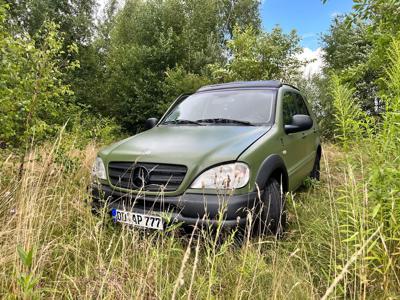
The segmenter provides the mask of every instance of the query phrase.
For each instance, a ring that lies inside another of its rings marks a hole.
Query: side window
[[[297,114],[296,94],[295,94],[291,92],[286,92],[283,97],[283,121],[285,125],[291,124],[292,118],[293,115]]]
[[[306,105],[304,100],[300,94],[292,92],[286,92],[283,97],[283,119],[284,125],[286,125],[291,124],[292,120],[292,117],[297,114],[309,115],[309,113]]]
[[[307,107],[303,98],[300,94],[296,94],[297,102],[298,106],[298,110],[297,114],[309,115],[309,113]]]

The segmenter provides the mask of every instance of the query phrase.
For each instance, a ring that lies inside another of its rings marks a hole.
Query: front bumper
[[[257,197],[257,193],[253,192],[241,195],[229,195],[197,194],[189,193],[174,197],[161,195],[157,196],[150,196],[142,194],[135,194],[125,193],[115,190],[107,185],[99,185],[93,184],[90,189],[93,201],[93,208],[96,210],[106,207],[109,212],[115,208],[140,213],[147,213],[160,215],[169,220],[169,224],[182,222],[186,225],[192,226],[197,224],[198,226],[207,225],[215,226],[219,224],[223,227],[230,228],[230,227],[243,226],[246,224],[247,215],[254,209]]]

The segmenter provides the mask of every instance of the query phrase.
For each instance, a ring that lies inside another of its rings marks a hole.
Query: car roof
[[[272,88],[277,89],[285,85],[285,86],[289,86],[297,90],[299,90],[298,88],[294,86],[289,84],[283,83],[281,81],[275,80],[265,80],[261,81],[239,81],[226,83],[209,85],[202,87],[196,91],[199,92],[217,90],[237,88]]]

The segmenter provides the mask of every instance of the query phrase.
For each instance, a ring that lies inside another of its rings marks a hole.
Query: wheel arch
[[[256,190],[257,186],[261,191],[266,184],[269,178],[274,178],[278,180],[278,183],[282,181],[283,187],[283,191],[286,192],[289,190],[289,179],[286,167],[282,158],[278,154],[274,154],[267,157],[262,163],[258,171],[256,179]]]

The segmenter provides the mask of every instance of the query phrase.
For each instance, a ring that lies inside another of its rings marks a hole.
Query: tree
[[[367,27],[368,39],[371,43],[373,47],[366,64],[366,69],[370,70],[378,75],[378,79],[383,76],[385,71],[391,64],[388,50],[391,46],[394,39],[400,39],[400,2],[391,0],[365,0],[367,1],[354,0],[354,12],[351,17],[351,21],[354,22],[357,18],[363,20],[368,25]],[[380,81],[376,80],[376,85],[380,88],[384,88],[384,84]]]
[[[40,48],[45,37],[41,36],[44,24],[51,22],[57,24],[59,35],[62,36],[62,42],[61,56],[67,60],[71,58],[67,56],[69,44],[76,44],[76,50],[73,54],[69,53],[68,55],[80,62],[80,67],[68,73],[65,82],[69,84],[74,93],[74,102],[86,105],[90,104],[93,93],[102,82],[102,64],[104,60],[99,49],[95,38],[97,30],[95,23],[96,0],[62,0],[58,1],[50,0],[7,0],[10,4],[9,17],[7,22],[9,31],[12,35],[17,36],[23,34],[31,37],[35,37],[35,46]]]
[[[353,68],[367,60],[372,49],[372,45],[367,36],[367,24],[361,21],[350,23],[345,16],[338,16],[333,20],[328,33],[323,35],[322,39],[324,51],[324,59],[326,63],[327,69],[338,70],[342,70],[348,68]]]
[[[224,36],[233,37],[235,27],[243,28],[247,26],[250,26],[260,32],[261,21],[259,13],[259,9],[260,1],[246,0],[223,0],[219,2],[220,12],[223,17],[221,19],[223,23],[221,27],[223,31]]]
[[[171,100],[175,99],[179,95],[187,93],[192,93],[201,87],[211,83],[211,81],[209,77],[205,75],[194,74],[186,71],[183,67],[177,66],[176,68],[167,70],[166,73],[166,77],[164,81],[162,89],[164,94],[164,101],[159,104],[159,113],[160,115],[164,113],[171,103]]]
[[[114,116],[128,129],[132,132],[139,130],[147,117],[159,115],[159,106],[168,105],[178,94],[181,89],[177,90],[174,96],[170,90],[172,78],[181,78],[183,82],[189,82],[195,78],[202,82],[207,71],[206,66],[217,62],[223,63],[225,59],[224,54],[225,41],[229,33],[229,24],[244,23],[259,24],[259,20],[252,19],[251,15],[257,16],[259,2],[254,0],[229,1],[233,6],[230,14],[225,9],[226,0],[206,0],[202,1],[192,0],[185,1],[179,0],[151,1],[137,0],[126,1],[125,6],[118,12],[110,36],[110,42],[104,70],[107,78],[97,93],[92,96],[94,100],[91,104],[98,107],[95,102],[103,103],[103,109],[107,109],[106,114]],[[237,10],[240,5],[241,9]]]
[[[43,24],[47,21],[51,21],[59,26],[59,31],[64,33],[64,45],[76,44],[80,47],[89,44],[93,35],[94,25],[94,11],[96,4],[96,0],[70,0],[66,1],[40,0],[6,0],[9,4],[9,12],[8,25],[14,32],[19,33],[21,30],[31,36],[35,36],[42,28]]]
[[[236,27],[233,32],[233,38],[227,42],[227,48],[229,52],[228,64],[221,64],[219,63],[211,65],[210,68],[214,78],[219,81],[252,80],[259,80],[272,79],[283,80],[289,82],[299,76],[300,69],[306,62],[299,60],[296,56],[301,53],[302,49],[299,44],[300,39],[295,31],[285,35],[280,27],[276,27],[270,32],[259,32],[252,27],[247,27],[243,29]]]
[[[323,35],[322,40],[323,44],[325,65],[324,73],[328,76],[332,73],[340,75],[343,82],[355,87],[355,97],[361,104],[362,109],[370,113],[375,113],[375,108],[377,96],[376,92],[377,88],[376,80],[379,78],[379,70],[368,67],[368,61],[373,50],[373,42],[369,39],[368,29],[369,25],[361,20],[350,22],[348,17],[342,16],[335,18],[331,26],[328,34]]]
[[[391,43],[393,38],[400,38],[400,1],[374,0],[354,0],[353,11],[349,14],[335,19],[328,34],[323,36],[326,66],[324,72],[327,74],[334,73],[340,75],[342,81],[355,88],[355,99],[360,102],[362,109],[369,114],[375,114],[381,111],[382,101],[379,96],[377,91],[385,87],[380,79],[384,74],[385,70],[390,64],[387,50]]]
[[[68,112],[76,111],[74,104],[68,101],[73,93],[69,85],[65,83],[66,75],[77,67],[77,63],[69,56],[77,51],[76,45],[72,44],[68,48],[68,53],[63,53],[63,41],[59,34],[57,25],[51,22],[45,24],[35,37],[41,39],[40,47],[37,46],[36,40],[27,34],[16,37],[9,33],[6,26],[7,14],[7,6],[1,5],[0,10],[0,122],[0,140],[4,141],[13,146],[25,148],[34,138],[36,142],[48,137],[56,132],[68,119]]]

